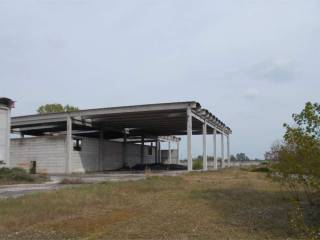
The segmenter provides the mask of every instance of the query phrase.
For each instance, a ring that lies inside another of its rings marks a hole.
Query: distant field
[[[278,186],[265,177],[264,173],[252,172],[236,169],[228,169],[223,171],[202,173],[198,172],[175,177],[150,177],[145,180],[130,182],[109,183],[89,185],[84,185],[80,187],[30,195],[17,199],[0,200],[0,239],[295,239],[290,233],[287,221],[287,214],[290,208],[288,203],[280,191]]]

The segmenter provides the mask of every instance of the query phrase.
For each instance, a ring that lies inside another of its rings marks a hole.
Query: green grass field
[[[30,195],[17,199],[0,200],[0,239],[164,239],[295,239],[288,226],[287,214],[290,210],[290,205],[282,192],[280,192],[279,186],[266,177],[265,173],[247,171],[236,169],[228,169],[223,171],[202,173],[197,172],[175,177],[149,177],[145,180],[128,182],[95,184]]]

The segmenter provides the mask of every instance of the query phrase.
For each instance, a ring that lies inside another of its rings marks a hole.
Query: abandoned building
[[[231,129],[206,109],[201,108],[199,103],[192,101],[129,106],[81,110],[74,112],[67,112],[29,115],[14,117],[10,117],[10,110],[13,106],[13,101],[7,98],[0,98],[0,166],[30,168],[31,164],[37,172],[70,174],[70,173],[97,172],[131,167],[137,164],[151,164],[155,163],[180,164],[179,152],[180,136],[187,135],[187,170],[192,172],[192,135],[203,135],[203,170],[208,170],[207,149],[207,135],[212,135],[213,139],[212,153],[214,157],[212,169],[218,169],[217,142],[217,135],[220,135],[220,148],[221,168],[230,165],[230,139]],[[166,144],[167,148],[162,150],[160,143]],[[19,134],[19,137],[9,137],[13,134]]]

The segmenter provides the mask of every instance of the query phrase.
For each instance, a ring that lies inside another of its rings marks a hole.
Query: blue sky
[[[38,106],[45,103],[57,102],[76,105],[82,108],[101,107],[190,100],[196,100],[233,128],[232,145],[232,153],[245,152],[251,157],[261,157],[274,141],[281,138],[283,133],[282,124],[290,121],[291,113],[300,111],[306,101],[319,101],[320,76],[320,2],[316,0],[220,1],[190,1],[184,0],[132,1],[66,0],[62,1],[44,0],[0,0],[0,96],[10,97],[17,101],[13,114],[17,115],[34,113]],[[201,140],[195,137],[194,154],[201,153]]]

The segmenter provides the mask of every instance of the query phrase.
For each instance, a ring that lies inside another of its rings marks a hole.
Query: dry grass
[[[84,185],[80,187],[36,194],[16,199],[0,200],[0,239],[164,239],[295,239],[288,229],[287,214],[290,208],[288,202],[280,191],[278,186],[265,177],[266,174],[232,169],[222,171],[202,173],[198,172],[184,175],[179,177],[149,177],[145,180],[140,181]]]

